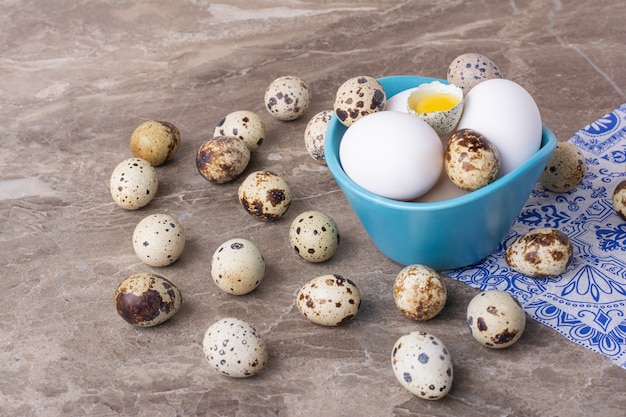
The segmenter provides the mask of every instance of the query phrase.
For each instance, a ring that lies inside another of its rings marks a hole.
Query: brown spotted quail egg
[[[429,333],[421,331],[413,331],[398,338],[393,347],[391,357],[391,362],[394,374],[401,385],[414,395],[420,398],[428,400],[438,400],[445,397],[451,389],[453,380],[453,366],[450,354],[444,343],[437,337]]]
[[[265,139],[266,131],[265,124],[258,114],[254,112],[245,110],[235,111],[230,113],[220,120],[214,130],[214,137],[225,136],[233,136],[242,139],[251,152],[256,151],[261,145]]]
[[[339,275],[333,274],[328,274],[317,277],[311,280],[302,287],[297,293],[296,302],[297,307],[302,314],[309,320],[314,323],[325,326],[338,326],[346,323],[352,320],[357,314],[359,310],[361,302],[361,294],[354,282]]]
[[[626,180],[619,183],[614,190],[612,197],[612,205],[615,212],[624,220],[626,220]]]
[[[211,268],[211,276],[219,288],[225,292],[235,295],[242,295],[250,292],[257,288],[264,276],[265,272],[265,261],[260,251],[256,245],[249,240],[241,238],[235,238],[222,243],[213,254]]]
[[[444,136],[452,132],[457,125],[462,115],[464,105],[463,92],[460,88],[452,84],[445,84],[439,81],[431,81],[433,82],[421,84],[411,92],[407,99],[406,105],[408,113],[417,116],[426,122],[436,131],[439,136]]]
[[[248,213],[257,218],[264,221],[274,221],[279,219],[290,207],[293,195],[287,181],[281,176],[270,171],[257,171],[248,175],[238,187],[238,198],[242,206]]]
[[[475,86],[484,80],[498,78],[503,78],[501,72],[498,68],[495,63],[485,56],[477,53],[465,53],[455,58],[450,64],[447,70],[447,80],[450,84],[454,84],[462,89],[465,95]]]
[[[296,253],[305,260],[311,262],[323,262],[329,259],[335,254],[340,242],[340,237],[338,227],[336,223],[331,217],[324,213],[314,210],[310,210],[299,214],[291,223],[289,235],[291,245]]]
[[[133,156],[146,160],[154,166],[158,166],[173,158],[177,152],[180,145],[180,133],[177,127],[170,122],[162,121],[150,120],[139,125],[132,134],[130,140],[130,148]]]
[[[485,346],[494,349],[502,349],[510,346],[519,340],[525,328],[526,316],[524,311],[516,299],[506,291],[488,290],[480,293],[473,297],[467,308],[467,324],[473,338]]]
[[[223,318],[210,326],[206,331],[203,338],[203,352],[208,363],[218,372],[229,377],[240,378],[250,377],[259,374],[267,364],[269,355],[266,344],[262,337],[254,327],[241,319],[233,318]]]
[[[346,80],[339,88],[336,93],[333,109],[339,120],[342,124],[348,127],[352,125],[357,120],[369,114],[381,111],[385,109],[386,101],[386,94],[382,85],[377,79],[370,76],[358,76]]]
[[[444,282],[440,274],[431,268],[423,265],[415,265],[405,266],[397,275],[394,282],[393,291],[394,300],[397,307],[403,314],[417,321],[423,321],[431,319],[440,313],[444,307],[447,299],[447,290]]]
[[[559,142],[555,150],[547,164],[539,179],[540,182],[547,190],[555,192],[567,192],[575,188],[582,180],[586,171],[586,161],[580,149],[575,145],[569,142]]]
[[[136,226],[133,233],[132,240],[133,247],[136,254],[145,264],[155,267],[162,267],[170,265],[180,258],[185,246],[185,233],[183,228],[179,221],[173,216],[166,214],[152,214],[141,220]]]
[[[246,168],[250,159],[250,150],[242,140],[233,136],[218,136],[210,139],[204,142],[198,150],[196,156],[196,166],[200,174],[209,181],[218,184],[222,184],[230,182],[237,178]]]
[[[461,129],[454,132],[449,139],[444,156],[444,168],[450,180],[458,187],[467,191],[474,191],[494,181],[498,176],[500,165],[500,160],[498,151],[484,136],[477,132],[470,129]]]
[[[164,322],[172,317],[179,311],[182,304],[182,295],[178,288],[170,281],[160,276],[149,273],[138,273],[128,277],[120,283],[115,293],[114,301],[118,314],[128,323],[142,327],[152,327]]]
[[[518,272],[525,275],[533,277],[555,277],[562,274],[566,269],[573,255],[573,249],[571,241],[567,235],[558,229],[546,227],[534,229],[524,234],[514,241],[507,249],[505,255],[505,259],[509,266]]]
[[[110,193],[114,202],[119,206],[128,210],[134,210],[142,208],[152,201],[158,189],[158,177],[156,169],[146,160],[138,158],[131,158],[123,161],[116,166],[110,178]]]
[[[303,116],[310,104],[311,98],[311,93],[309,88],[305,82],[300,78],[296,76],[284,76],[276,79],[270,83],[266,90],[264,99],[266,107],[269,113],[278,120],[285,121],[295,120]]]
[[[306,150],[312,158],[317,162],[321,164],[326,164],[324,149],[324,142],[327,129],[333,114],[333,110],[325,110],[316,114],[308,123],[305,129],[304,137]]]

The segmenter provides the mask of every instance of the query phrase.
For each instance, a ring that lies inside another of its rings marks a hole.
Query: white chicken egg
[[[438,180],[443,168],[443,145],[438,135],[432,127],[418,117],[405,113],[390,111],[383,111],[371,114],[358,120],[347,129],[340,144],[339,154],[341,163],[346,174],[356,183],[368,191],[387,198],[405,201],[415,199],[429,190]]]
[[[499,176],[503,176],[521,165],[540,149],[542,137],[542,121],[538,107],[531,95],[520,85],[510,80],[494,78],[486,80],[475,86],[465,95],[463,113],[457,129],[472,129],[483,135],[497,148],[500,155],[500,169]]]

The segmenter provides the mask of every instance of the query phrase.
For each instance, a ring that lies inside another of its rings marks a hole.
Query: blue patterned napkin
[[[538,183],[514,224],[497,250],[479,264],[451,271],[445,271],[447,275],[482,290],[497,289],[506,291],[515,296],[529,315],[536,320],[557,330],[569,339],[593,351],[607,356],[619,366],[626,369],[626,223],[612,209],[612,194],[617,184],[626,178],[626,103],[573,135],[569,140],[583,152],[586,159],[587,171],[582,182],[572,191],[565,193],[548,192]],[[504,258],[506,248],[522,234],[537,227],[555,227],[566,233],[571,239],[574,249],[573,259],[565,273],[556,279],[533,278],[520,274],[509,268]]]

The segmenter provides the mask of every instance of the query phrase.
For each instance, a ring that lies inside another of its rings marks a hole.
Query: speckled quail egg
[[[612,205],[615,212],[624,220],[626,220],[626,180],[619,183],[614,190],[612,197]]]
[[[284,76],[276,79],[270,83],[266,90],[264,99],[266,107],[269,113],[278,120],[285,121],[295,120],[303,116],[310,104],[311,98],[311,91],[305,82],[300,78],[296,76]]]
[[[361,294],[354,282],[339,275],[333,274],[327,274],[315,278],[306,283],[298,292],[296,298],[296,305],[300,312],[309,320],[314,323],[325,326],[338,326],[346,323],[352,320],[357,314],[359,310],[361,302]]]
[[[349,127],[357,120],[369,114],[384,110],[386,103],[386,94],[382,85],[377,79],[370,76],[358,76],[346,80],[337,90],[334,102],[333,109],[339,120],[342,124]]]
[[[423,321],[431,319],[440,313],[446,304],[447,296],[447,290],[444,282],[440,274],[428,266],[415,264],[404,267],[397,275],[393,287],[393,295],[396,306],[403,314],[417,321]]]
[[[419,117],[429,124],[437,133],[440,137],[447,135],[455,129],[461,117],[464,105],[463,92],[459,87],[451,84],[445,84],[439,81],[433,81],[429,83],[423,83],[413,90],[408,97],[406,102],[408,113]]]
[[[469,191],[473,191],[482,187],[492,182],[497,178],[500,167],[500,158],[497,149],[482,134],[470,129],[461,129],[454,132],[449,139],[444,154],[444,168],[449,178],[455,185],[464,190]]]
[[[242,139],[251,152],[256,151],[261,145],[265,139],[266,131],[265,124],[259,115],[255,112],[244,110],[238,110],[230,113],[220,120],[214,130],[214,137],[225,136],[233,136]]]
[[[516,299],[506,291],[488,290],[480,293],[473,297],[467,308],[467,324],[473,338],[488,348],[499,349],[509,347],[519,340],[525,328],[526,316],[524,311]]]
[[[123,161],[116,166],[110,178],[110,193],[114,202],[119,206],[128,210],[134,210],[142,208],[152,201],[156,194],[158,187],[158,177],[156,169],[147,161],[139,158],[131,158]]]
[[[115,293],[114,301],[118,314],[128,323],[142,327],[152,327],[164,322],[172,317],[179,311],[182,304],[182,296],[180,290],[170,281],[160,276],[149,273],[138,273],[128,277],[119,284]]]
[[[466,53],[456,57],[450,64],[447,70],[447,80],[450,84],[454,84],[462,89],[465,95],[475,86],[481,82],[488,79],[503,78],[501,72],[494,62],[485,56],[477,53]]]
[[[333,114],[333,110],[325,110],[316,114],[308,123],[305,129],[304,136],[305,146],[309,155],[317,162],[321,164],[326,164],[324,149],[324,142],[327,129]]]
[[[324,213],[314,210],[310,210],[299,214],[292,222],[290,227],[289,236],[291,245],[296,253],[305,260],[311,262],[323,262],[331,258],[335,253],[339,245],[340,241],[339,229],[336,223],[331,217]]]
[[[203,340],[203,351],[206,359],[215,370],[224,375],[236,378],[245,378],[259,374],[267,364],[269,355],[267,347],[262,337],[254,327],[241,319],[233,318],[224,318],[212,324],[206,331]]]
[[[179,221],[174,217],[168,214],[159,213],[150,215],[142,219],[135,227],[132,238],[132,242],[135,253],[145,264],[155,267],[162,267],[170,265],[180,258],[185,246],[185,233],[183,228]]]
[[[134,157],[144,159],[154,166],[158,166],[173,158],[179,148],[181,139],[179,130],[176,126],[169,122],[163,121],[150,120],[139,125],[132,134],[130,140],[130,148]]]
[[[279,219],[290,207],[293,195],[288,183],[283,177],[270,171],[257,171],[248,175],[238,187],[238,198],[242,206],[248,213],[257,218],[264,221],[274,221]]]
[[[540,182],[547,190],[557,192],[566,192],[575,188],[582,180],[586,171],[586,161],[580,149],[575,145],[569,142],[559,142],[555,150],[547,164],[539,179]]]
[[[200,174],[209,181],[218,184],[226,183],[235,180],[246,168],[250,159],[250,150],[242,140],[233,136],[218,136],[210,139],[204,142],[197,152],[196,159],[196,166]]]
[[[519,273],[529,276],[536,277],[555,277],[562,274],[566,269],[573,256],[573,249],[571,241],[565,233],[555,228],[544,227],[534,229],[524,234],[514,241],[507,249],[505,255],[505,259],[509,266]]]
[[[225,292],[235,295],[242,295],[250,292],[257,288],[264,276],[265,272],[265,261],[260,251],[256,245],[249,240],[241,238],[235,238],[222,243],[213,254],[211,268],[211,274],[212,278],[219,288]]]
[[[428,400],[438,400],[445,397],[451,389],[453,380],[453,366],[450,354],[444,343],[437,337],[429,333],[421,331],[413,331],[398,338],[393,347],[391,357],[391,362],[394,373],[401,385],[414,395],[420,398]]]

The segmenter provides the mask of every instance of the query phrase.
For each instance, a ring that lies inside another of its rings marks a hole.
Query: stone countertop
[[[530,319],[520,342],[500,352],[483,348],[471,338],[464,322],[466,304],[478,291],[448,278],[448,303],[440,316],[420,324],[403,316],[394,305],[391,287],[401,267],[378,252],[366,235],[326,167],[311,159],[304,148],[303,130],[313,114],[332,107],[335,91],[344,80],[357,75],[381,76],[407,74],[444,78],[449,62],[463,52],[479,52],[493,59],[507,77],[523,85],[535,98],[545,122],[561,141],[626,101],[626,3],[610,1],[366,1],[357,2],[244,0],[169,2],[36,0],[0,2],[0,145],[0,260],[3,268],[0,283],[0,414],[14,416],[348,416],[621,416],[626,408],[626,372],[603,357],[574,344],[556,332]],[[256,111],[266,122],[267,139],[253,156],[246,172],[267,168],[286,177],[296,197],[283,219],[263,224],[243,211],[236,200],[237,182],[217,186],[202,179],[195,167],[195,152],[224,115],[241,109]],[[173,160],[158,168],[160,183],[155,199],[142,210],[125,211],[112,202],[107,186],[112,170],[122,160],[130,157],[129,138],[136,126],[149,119],[170,121],[180,129],[183,144]],[[397,383],[390,365],[391,346],[399,336],[417,328],[442,336],[451,352],[455,371],[453,388],[445,399],[433,402],[417,399]],[[271,350],[267,368],[255,378],[233,379],[217,374],[202,357],[202,337],[209,324],[228,315],[253,323]],[[121,280],[137,272],[156,272],[175,282],[184,295],[183,309],[171,320],[152,329],[134,328],[119,317],[111,300]],[[347,325],[331,329],[309,323],[295,308],[295,293],[309,278],[328,273],[341,274],[358,284],[364,299],[359,315]],[[210,278],[211,253],[223,242],[235,236],[256,241],[268,264],[265,279],[256,291],[239,297],[220,292]],[[132,251],[131,234],[139,219],[158,211],[178,216],[187,233],[186,248],[180,260],[164,269],[145,266]],[[329,262],[311,265],[297,257],[288,245],[290,220],[308,208],[323,211],[335,219],[341,231],[341,248]],[[263,92],[272,80],[282,75],[299,75],[312,89],[313,100],[303,119],[279,122],[264,109]]]

